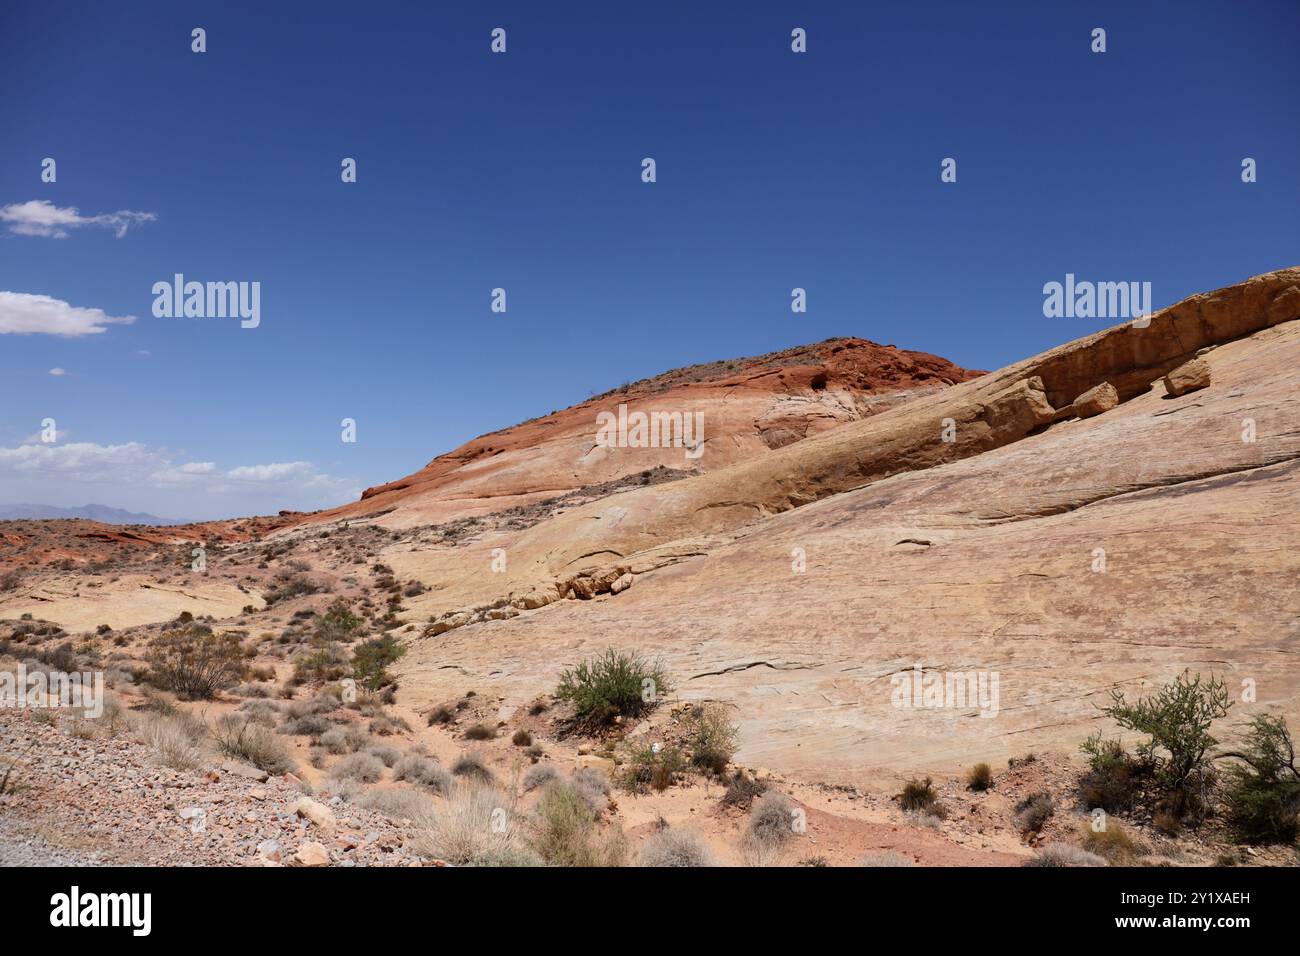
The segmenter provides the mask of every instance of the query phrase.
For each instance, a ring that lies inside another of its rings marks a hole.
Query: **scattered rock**
[[[250,765],[234,761],[227,761],[221,765],[221,769],[229,774],[256,781],[260,783],[268,781],[270,775],[266,772]]]
[[[306,867],[326,867],[330,865],[329,853],[325,846],[316,841],[310,841],[300,846],[295,852],[291,860],[294,865]]]
[[[312,799],[304,797],[296,802],[289,808],[288,812],[306,819],[315,826],[327,831],[331,831],[337,826],[337,820],[334,813],[326,806]]]
[[[1072,404],[1074,414],[1080,418],[1088,418],[1110,410],[1116,407],[1119,402],[1118,394],[1115,388],[1108,382],[1102,382],[1077,397]]]
[[[1172,397],[1177,397],[1193,391],[1208,387],[1210,383],[1210,370],[1208,364],[1200,359],[1194,359],[1170,371],[1163,379],[1167,394]]]

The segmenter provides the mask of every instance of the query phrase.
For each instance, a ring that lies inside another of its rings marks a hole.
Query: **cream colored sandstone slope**
[[[399,572],[435,582],[435,592],[407,605],[442,622],[417,638],[401,667],[405,692],[434,701],[472,686],[521,704],[552,687],[560,668],[611,645],[661,656],[679,681],[679,696],[732,701],[743,736],[742,760],[821,777],[855,777],[863,768],[944,769],[1046,747],[1072,749],[1097,724],[1108,687],[1158,685],[1185,667],[1255,682],[1260,705],[1300,716],[1300,572],[1297,459],[1300,455],[1300,270],[1286,270],[1186,301],[1156,315],[1148,329],[1115,328],[867,420],[854,422],[749,463],[595,502],[520,533],[484,538],[450,552],[394,552],[390,561]],[[891,676],[919,663],[927,670],[998,673],[997,715],[981,717],[978,709],[910,709],[891,706]],[[1058,409],[1102,380],[1113,383],[1124,402],[1099,417],[1052,422]],[[1160,375],[1203,350],[1213,384],[1179,398],[1166,398]],[[626,567],[635,586],[588,601],[558,597],[599,591]],[[509,571],[491,572],[491,548],[504,548]],[[955,442],[942,441],[943,419],[955,425]],[[807,570],[791,569],[800,550]]]

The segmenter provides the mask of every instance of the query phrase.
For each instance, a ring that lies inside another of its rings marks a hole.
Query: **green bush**
[[[352,661],[353,675],[359,684],[371,691],[376,691],[391,681],[386,668],[398,660],[406,653],[406,648],[388,634],[378,638],[365,641],[355,648]]]
[[[1080,749],[1088,758],[1089,770],[1080,778],[1079,791],[1080,799],[1088,809],[1102,809],[1111,814],[1127,812],[1132,809],[1137,793],[1143,768],[1137,766],[1118,740],[1104,739],[1098,731],[1085,740]]]
[[[639,716],[653,707],[661,696],[670,692],[672,687],[661,665],[647,661],[635,652],[621,652],[611,648],[602,655],[563,672],[554,697],[573,703],[575,721],[592,727],[608,723],[618,716]]]
[[[348,642],[354,637],[363,624],[362,619],[351,613],[347,603],[341,599],[335,601],[325,612],[316,619],[313,639],[319,643],[326,643],[335,641]]]
[[[1138,762],[1154,781],[1157,808],[1182,819],[1197,819],[1204,813],[1215,778],[1209,754],[1218,741],[1209,731],[1214,720],[1226,716],[1231,705],[1224,682],[1212,677],[1205,681],[1199,674],[1192,678],[1186,671],[1155,694],[1129,705],[1122,691],[1112,690],[1112,704],[1104,712],[1123,728],[1147,735],[1148,739],[1139,744],[1136,752]]]
[[[631,753],[621,780],[623,787],[632,793],[643,793],[650,789],[662,792],[675,783],[678,775],[688,766],[685,754],[676,745],[662,745],[657,753],[652,745],[647,745]]]
[[[1300,771],[1296,766],[1295,750],[1285,719],[1259,714],[1252,719],[1241,751],[1224,754],[1222,758],[1240,761],[1227,768],[1224,792],[1225,815],[1237,838],[1244,843],[1291,843],[1296,839],[1300,814]]]

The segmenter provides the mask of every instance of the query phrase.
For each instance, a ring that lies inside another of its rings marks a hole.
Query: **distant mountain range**
[[[189,523],[181,520],[163,518],[144,513],[137,513],[98,504],[89,504],[78,507],[66,508],[37,504],[0,505],[0,520],[87,519],[109,524],[175,525]]]

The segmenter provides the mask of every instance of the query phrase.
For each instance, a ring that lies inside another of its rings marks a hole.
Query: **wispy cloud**
[[[56,367],[49,370],[49,375],[57,377],[61,377],[67,375],[66,370],[60,367]]]
[[[93,442],[26,443],[12,448],[0,447],[0,479],[23,479],[171,489],[222,496],[239,495],[250,492],[264,493],[300,504],[308,502],[314,507],[353,499],[360,494],[355,482],[320,472],[312,463],[303,461],[248,465],[223,470],[211,461],[181,461],[172,453],[136,442],[105,446]]]
[[[10,231],[18,235],[61,239],[69,237],[69,230],[87,227],[111,228],[118,239],[124,237],[130,225],[157,220],[156,214],[126,210],[83,217],[77,207],[58,207],[46,200],[32,200],[0,207],[0,221],[7,223]]]
[[[5,291],[0,291],[0,334],[47,334],[64,337],[74,337],[105,332],[108,324],[132,324],[135,320],[134,316],[112,317],[100,309],[77,307],[49,296]]]

